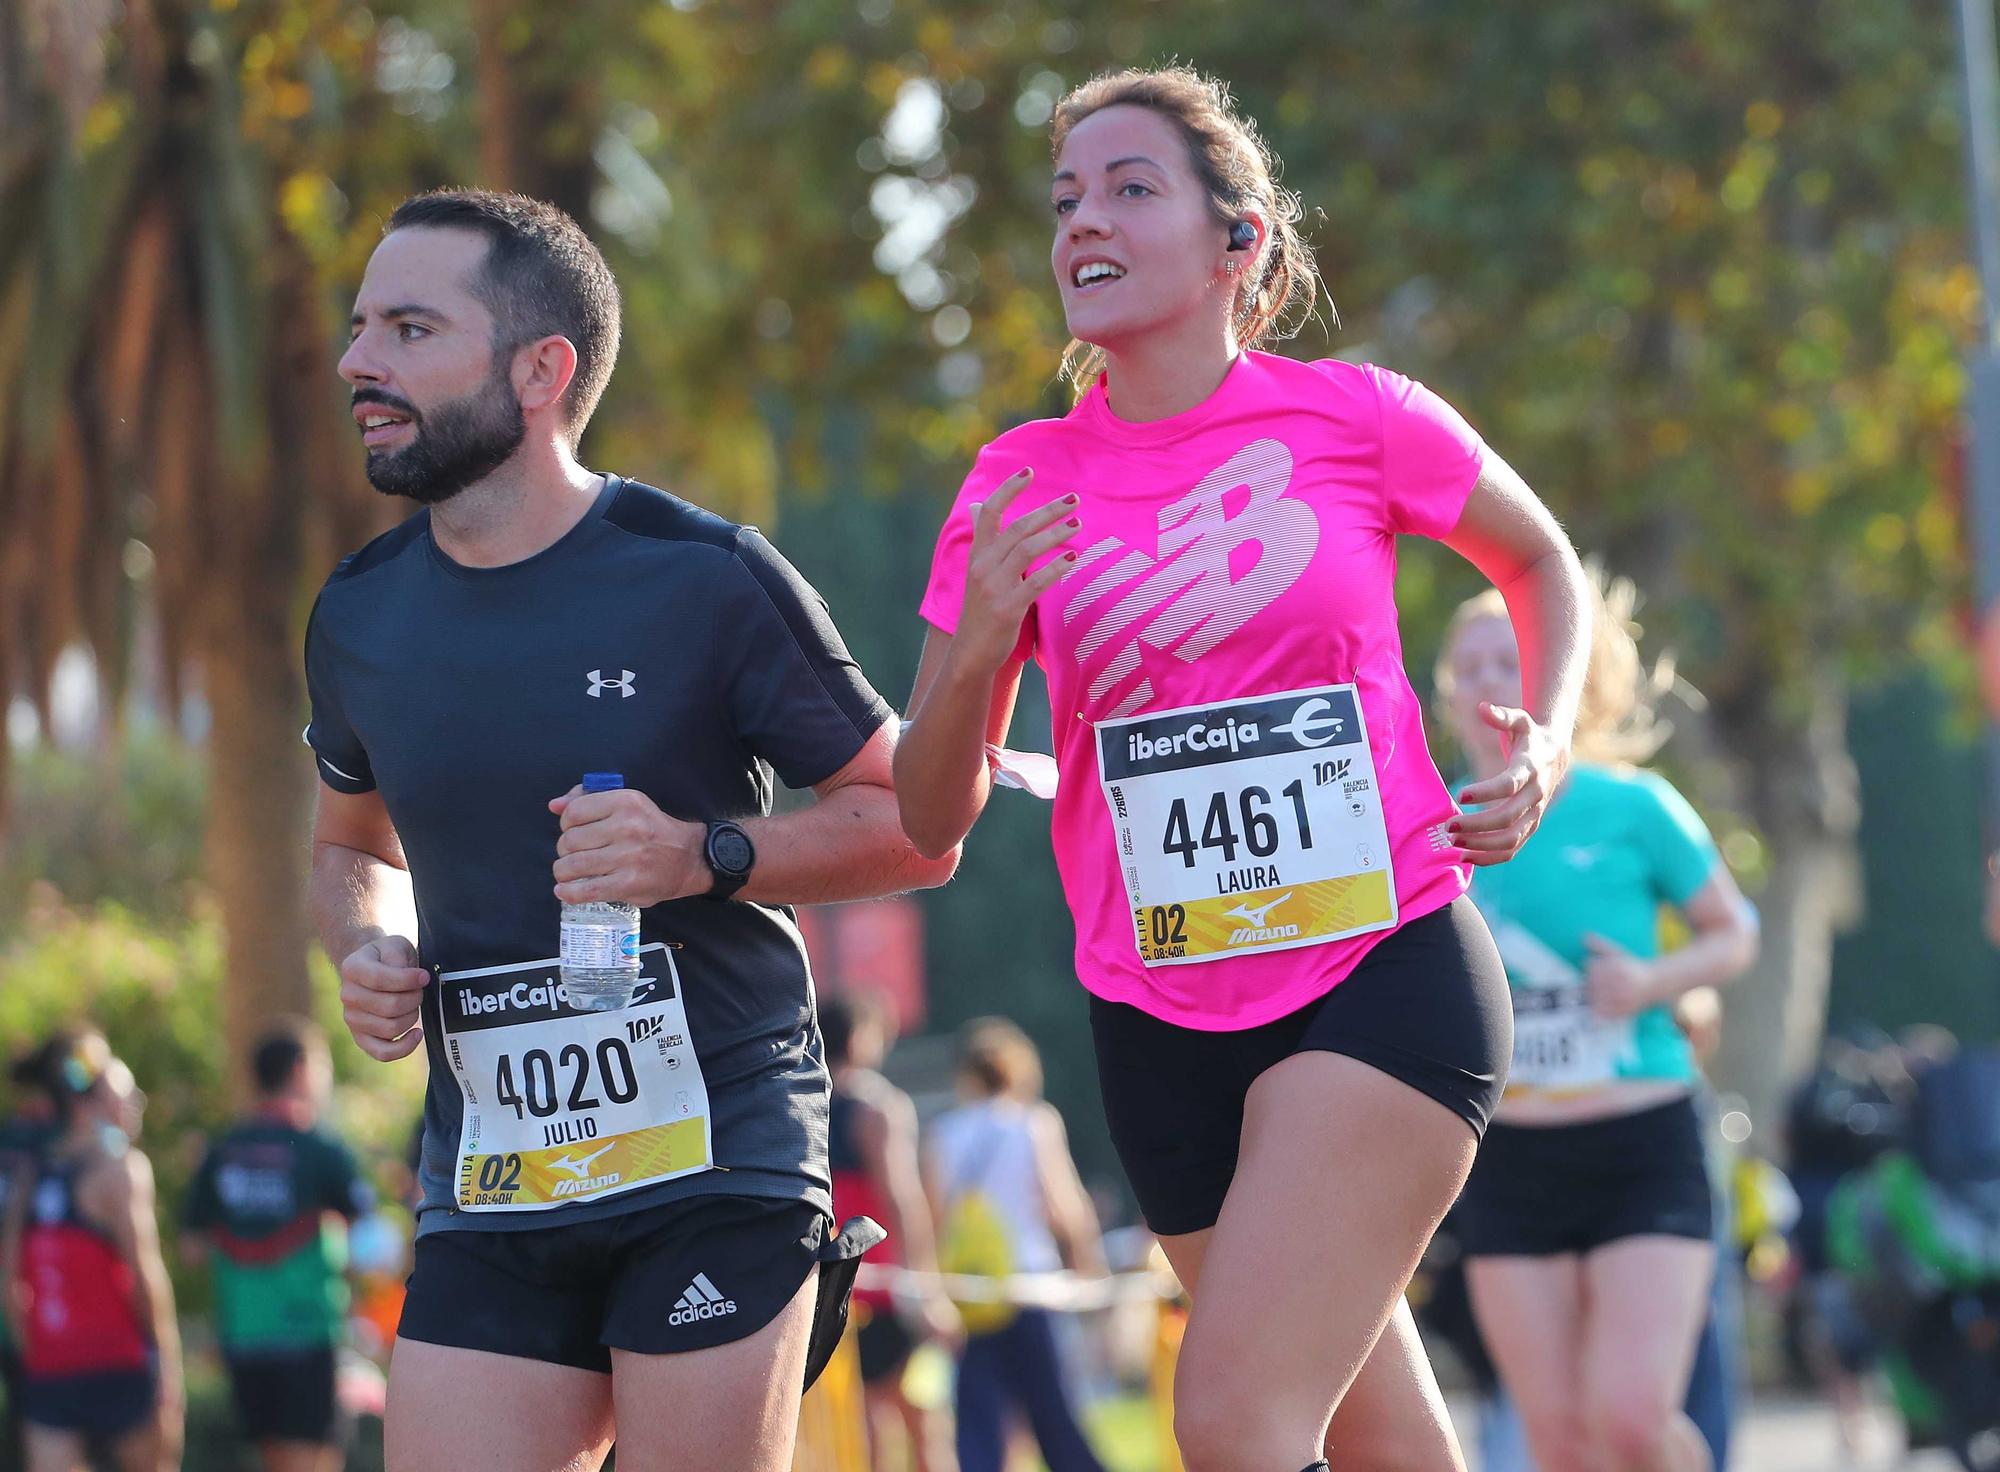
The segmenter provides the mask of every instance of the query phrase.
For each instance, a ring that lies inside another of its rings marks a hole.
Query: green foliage
[[[199,753],[150,723],[111,749],[68,751],[41,744],[20,754],[14,774],[5,848],[0,850],[0,931],[19,920],[36,886],[47,886],[69,904],[112,903],[156,920],[185,914],[196,886],[204,829],[204,776]]]
[[[1100,68],[1182,57],[1232,80],[1305,198],[1341,326],[1308,329],[1290,351],[1373,358],[1432,381],[1563,514],[1578,541],[1647,588],[1650,632],[1711,698],[1728,754],[1755,764],[1757,799],[1806,754],[1800,733],[1821,683],[1921,659],[1950,664],[1965,576],[1952,458],[1977,286],[1966,260],[1951,28],[1933,11],[1838,0],[1802,12],[1787,0],[1445,3],[1326,8],[1264,0],[791,0],[612,0],[586,7],[448,0],[282,0],[214,6],[172,2],[145,11],[164,45],[133,24],[101,36],[105,65],[44,68],[90,94],[40,100],[0,162],[0,379],[20,386],[0,424],[0,517],[48,593],[10,621],[31,683],[67,636],[111,637],[110,564],[132,535],[154,547],[170,645],[218,569],[258,566],[257,507],[309,502],[307,586],[388,510],[290,407],[256,393],[277,306],[258,286],[297,255],[309,262],[327,364],[382,218],[412,189],[454,181],[529,188],[584,214],[621,277],[625,356],[585,447],[592,463],[656,479],[728,514],[767,522],[825,592],[880,686],[900,699],[922,633],[914,614],[932,533],[976,446],[1010,421],[1065,408],[1053,375],[1064,332],[1048,265],[1046,117],[1059,93]],[[929,903],[940,1022],[1002,1007],[1088,1071],[1041,815],[1013,799],[984,821],[962,881]],[[150,807],[91,806],[105,766],[36,756],[24,776],[0,907],[31,878],[161,917],[182,912],[199,833],[198,788],[169,764],[139,781]],[[171,442],[209,399],[218,444],[282,422],[284,476],[215,488]],[[176,211],[166,280],[188,289],[139,352],[111,352],[150,259],[128,190]],[[1423,667],[1448,607],[1476,578],[1447,555],[1411,548],[1401,589],[1407,650]],[[134,427],[111,434],[85,394],[65,435],[47,403],[97,376]],[[906,220],[931,208],[949,217],[937,236],[899,255]],[[937,124],[898,141],[887,120],[928,98]],[[1760,864],[1758,838],[1728,821],[1722,837]]]

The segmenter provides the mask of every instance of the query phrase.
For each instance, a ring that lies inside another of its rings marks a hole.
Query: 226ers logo
[[[1062,583],[1072,590],[1061,614],[1065,625],[1085,621],[1074,650],[1078,666],[1092,672],[1084,703],[1091,708],[1116,697],[1101,719],[1117,719],[1141,711],[1156,695],[1152,682],[1142,674],[1142,646],[1192,664],[1250,621],[1296,583],[1317,550],[1321,529],[1311,505],[1287,494],[1294,470],[1294,455],[1284,443],[1268,438],[1252,442],[1158,514],[1158,553],[1153,557],[1110,536],[1083,550]],[[1232,574],[1232,562],[1247,544],[1256,554],[1246,570]],[[1225,511],[1225,498],[1247,490],[1249,500],[1232,516]]]

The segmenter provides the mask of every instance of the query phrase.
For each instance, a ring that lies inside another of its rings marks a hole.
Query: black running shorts
[[[1475,1133],[1484,1131],[1501,1094],[1512,1049],[1512,1012],[1504,969],[1483,921],[1469,899],[1463,897],[1386,935],[1334,989],[1292,1014],[1258,1027],[1235,1031],[1201,1031],[1165,1022],[1129,1005],[1091,998],[1091,1019],[1109,1131],[1150,1230],[1175,1236],[1213,1227],[1235,1171],[1247,1092],[1264,1070],[1297,1053],[1322,1050],[1356,1058],[1426,1094],[1463,1118]]]
[[[254,1354],[225,1354],[225,1359],[239,1422],[246,1438],[254,1442],[276,1441],[324,1445],[344,1445],[350,1430],[349,1419],[342,1415],[337,1396],[337,1350],[331,1344],[314,1347]]]
[[[749,1337],[771,1322],[791,1301],[832,1240],[831,1224],[820,1208],[798,1201],[709,1195],[603,1219],[526,1231],[451,1230],[419,1236],[399,1333],[404,1338],[609,1372],[611,1348],[653,1354],[698,1350]]]
[[[156,1367],[145,1367],[55,1376],[24,1375],[21,1390],[21,1416],[29,1425],[80,1433],[90,1437],[120,1438],[140,1428],[156,1413],[160,1385]]]
[[[872,1386],[891,1381],[900,1376],[921,1341],[908,1320],[893,1307],[882,1306],[858,1323],[856,1334],[860,1373],[864,1384]]]
[[[1455,1216],[1466,1257],[1581,1255],[1626,1237],[1657,1235],[1710,1241],[1714,1230],[1714,1205],[1698,1114],[1691,1098],[1683,1098],[1624,1116],[1562,1126],[1493,1125],[1480,1151]]]

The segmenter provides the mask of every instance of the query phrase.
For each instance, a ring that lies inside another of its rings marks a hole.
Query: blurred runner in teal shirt
[[[1666,734],[1651,718],[1655,686],[1636,650],[1632,585],[1622,580],[1601,591],[1573,767],[1536,832],[1509,863],[1476,870],[1472,892],[1506,965],[1515,1012],[1515,1051],[1507,1090],[1459,1203],[1474,1314],[1506,1387],[1520,1408],[1539,1472],[1708,1472],[1710,1449],[1682,1408],[1715,1268],[1713,1200],[1693,1093],[1700,1074],[1671,1009],[1686,991],[1731,980],[1755,959],[1755,921],[1700,818],[1667,781],[1632,764],[1652,756]],[[1438,690],[1474,780],[1502,770],[1506,759],[1480,705],[1518,705],[1523,684],[1512,628],[1498,593],[1486,593],[1458,609],[1438,664]],[[1663,908],[1679,911],[1693,935],[1670,954],[1659,945]]]

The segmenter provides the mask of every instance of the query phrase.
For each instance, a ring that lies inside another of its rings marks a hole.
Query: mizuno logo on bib
[[[708,1096],[689,1034],[678,972],[667,946],[655,942],[640,949],[642,978],[632,1004],[619,1011],[590,1012],[570,1007],[563,993],[557,959],[439,974],[444,1051],[464,1101],[454,1197],[461,1211],[544,1210],[576,1201],[601,1199],[709,1168],[713,1165]]]
[[[1397,925],[1397,898],[1377,775],[1355,686],[1337,685],[1104,721],[1095,726],[1099,770],[1133,914],[1137,952],[1146,966],[1181,964],[1320,944]]]

